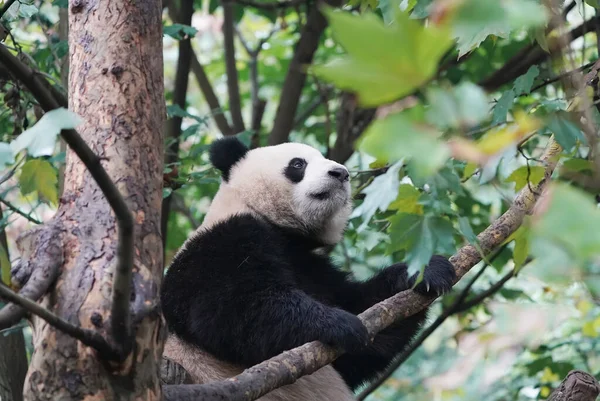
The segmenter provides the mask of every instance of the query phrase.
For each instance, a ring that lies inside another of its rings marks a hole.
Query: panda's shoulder
[[[248,255],[265,254],[279,255],[282,241],[281,234],[271,225],[249,214],[237,214],[217,223],[204,232],[200,232],[192,237],[186,244],[185,249],[180,252],[178,259],[187,259],[192,258],[196,260],[200,259],[209,261],[226,258],[240,254]]]

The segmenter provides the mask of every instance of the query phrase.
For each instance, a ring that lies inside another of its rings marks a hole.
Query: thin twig
[[[127,204],[112,180],[103,167],[99,158],[75,130],[62,130],[61,135],[67,144],[80,159],[98,185],[114,213],[117,221],[118,231],[117,263],[113,279],[111,317],[111,328],[113,339],[122,349],[122,356],[129,354],[132,344],[131,340],[130,305],[132,278],[134,235],[134,220]],[[8,69],[22,82],[38,101],[43,110],[47,112],[62,107],[37,73],[18,59],[4,46],[0,44],[0,62]]]
[[[97,332],[81,328],[72,324],[39,305],[35,302],[16,293],[4,285],[0,283],[0,297],[20,306],[29,312],[39,317],[52,326],[98,351],[104,357],[108,359],[117,359],[114,348],[108,344],[104,338]]]
[[[0,203],[4,204],[10,210],[18,214],[34,224],[42,224],[42,221],[39,220],[31,216],[31,213],[28,214],[24,212],[14,205],[5,199],[1,198],[0,199]]]

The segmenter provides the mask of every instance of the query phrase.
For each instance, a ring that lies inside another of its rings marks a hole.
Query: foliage
[[[337,142],[342,91],[354,94],[359,110],[378,109],[354,145],[356,150],[345,163],[351,171],[357,200],[345,238],[331,255],[344,268],[363,280],[393,261],[404,261],[417,273],[434,253],[449,255],[468,242],[478,247],[476,235],[507,209],[517,191],[536,186],[544,177],[543,149],[552,137],[563,147],[553,185],[534,214],[512,238],[473,287],[472,293],[481,293],[514,268],[519,274],[488,300],[448,319],[370,399],[375,400],[432,399],[434,394],[445,400],[544,399],[571,367],[586,370],[600,378],[600,308],[595,301],[600,290],[598,190],[598,163],[594,139],[600,123],[597,96],[571,88],[573,74],[561,75],[598,59],[598,47],[594,30],[571,44],[570,58],[550,60],[546,51],[556,44],[557,30],[548,24],[550,11],[538,0],[367,0],[353,0],[342,9],[322,8],[329,23],[310,66],[302,66],[309,72],[290,139],[313,145],[326,154]],[[221,30],[209,24],[182,25],[164,15],[166,98],[169,116],[183,120],[180,138],[166,138],[166,145],[180,143],[176,160],[166,166],[164,198],[173,197],[167,227],[166,254],[167,262],[203,218],[220,183],[219,175],[208,163],[206,149],[219,134],[212,117],[220,113],[230,117]],[[65,159],[56,139],[61,129],[75,128],[81,121],[64,108],[42,115],[31,95],[11,79],[0,74],[4,102],[0,110],[0,162],[5,174],[1,179],[0,200],[17,208],[4,207],[0,226],[9,233],[9,250],[0,249],[2,280],[7,283],[7,257],[14,259],[14,230],[22,230],[30,213],[47,220],[59,203],[59,170]],[[251,49],[260,44],[258,55],[246,53],[238,36],[236,62],[240,84],[240,96],[248,130],[238,135],[249,144],[253,140],[249,122],[254,90],[267,104],[257,141],[266,144],[290,63],[307,15],[304,5],[294,8],[245,7],[234,5],[238,33]],[[67,42],[57,34],[58,9],[68,5],[63,1],[30,3],[17,1],[0,20],[11,30],[4,42],[61,90],[61,63],[67,55]],[[211,109],[191,76],[185,105],[174,104],[173,92],[178,40],[190,38],[223,109]],[[595,13],[596,1],[579,1],[565,22],[571,29]],[[196,13],[206,21],[218,22],[222,12],[219,1],[196,2]],[[547,324],[543,330],[526,325],[540,315]],[[433,306],[436,313],[454,299],[451,293]],[[585,124],[593,125],[592,135],[585,130]],[[502,79],[492,76],[503,69]],[[460,379],[449,380],[448,371]],[[457,364],[468,367],[457,373]]]

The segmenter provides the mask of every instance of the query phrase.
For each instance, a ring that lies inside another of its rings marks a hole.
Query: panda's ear
[[[222,172],[223,181],[228,181],[231,168],[246,155],[248,149],[237,137],[227,137],[216,140],[210,147],[209,156],[211,164]]]

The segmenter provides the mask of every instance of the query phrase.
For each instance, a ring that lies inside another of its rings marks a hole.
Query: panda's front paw
[[[366,348],[369,344],[370,339],[367,329],[357,316],[343,310],[337,308],[332,310],[332,314],[328,320],[328,327],[320,340],[325,343],[342,349],[349,353],[358,352]]]
[[[422,281],[413,289],[421,294],[430,295],[440,295],[450,291],[453,285],[456,275],[454,268],[447,258],[435,254],[430,260],[429,264],[425,267]],[[410,278],[410,284],[413,285],[418,276],[418,274]]]

